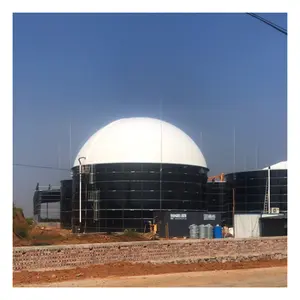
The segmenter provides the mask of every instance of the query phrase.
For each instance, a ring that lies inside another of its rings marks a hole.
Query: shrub
[[[30,227],[33,223],[33,218],[26,218],[27,223]]]
[[[15,217],[17,213],[19,213],[23,214],[23,210],[24,209],[20,208],[13,206],[13,217]]]
[[[28,236],[28,228],[19,226],[14,228],[14,233],[18,236],[22,238],[27,238]]]
[[[138,236],[139,234],[140,233],[136,232],[136,229],[125,229],[124,231],[124,235],[129,236]]]

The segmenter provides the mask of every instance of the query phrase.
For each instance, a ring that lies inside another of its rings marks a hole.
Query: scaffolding
[[[48,185],[49,186],[41,186],[37,184],[34,194],[33,199],[33,203],[34,217],[35,221],[40,222],[55,222],[60,221],[59,210],[60,197],[61,195],[60,187]]]

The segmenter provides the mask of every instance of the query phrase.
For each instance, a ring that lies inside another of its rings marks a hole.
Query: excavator
[[[208,177],[208,180],[206,181],[211,182],[215,182],[217,179],[219,183],[220,182],[225,182],[225,174],[223,173],[221,173],[218,175]]]

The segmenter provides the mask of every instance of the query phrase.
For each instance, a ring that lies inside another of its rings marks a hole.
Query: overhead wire
[[[245,13],[252,17],[257,19],[266,24],[277,30],[286,35],[287,35],[287,30],[284,28],[264,18],[254,13]]]
[[[245,13],[254,18],[255,18],[268,25],[280,32],[286,35],[287,35],[287,30],[284,28],[262,17],[254,13]],[[49,166],[32,165],[28,164],[24,164],[14,163],[13,166],[25,167],[29,168],[48,169],[60,171],[70,171],[70,169],[53,167]],[[71,130],[71,124],[70,126],[70,132]],[[71,146],[71,140],[70,142],[70,148]],[[71,132],[70,135],[71,137]],[[161,188],[160,189],[161,191]],[[161,199],[161,196],[160,197]]]
[[[13,166],[25,167],[32,168],[48,169],[63,171],[70,171],[70,169],[60,168],[48,166],[44,166],[34,165],[26,164],[14,163]]]

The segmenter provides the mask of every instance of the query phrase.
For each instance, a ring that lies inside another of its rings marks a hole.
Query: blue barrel
[[[222,238],[222,227],[218,225],[216,225],[213,230],[214,238]]]

